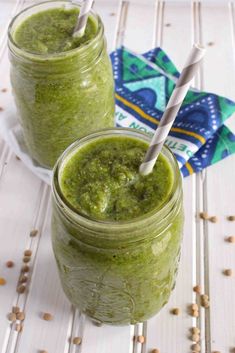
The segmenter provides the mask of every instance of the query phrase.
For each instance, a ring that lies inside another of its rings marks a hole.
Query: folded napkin
[[[118,126],[135,128],[145,132],[152,136],[154,131],[157,127],[164,111],[169,98],[174,88],[176,80],[179,76],[179,72],[173,63],[161,48],[156,48],[142,55],[138,55],[123,47],[110,54],[113,66],[116,89],[116,122]],[[183,176],[198,172],[210,165],[215,163],[235,152],[235,135],[226,124],[225,122],[235,111],[235,102],[220,96],[214,94],[191,89],[188,93],[174,123],[167,139],[166,143],[174,153],[179,164]]]

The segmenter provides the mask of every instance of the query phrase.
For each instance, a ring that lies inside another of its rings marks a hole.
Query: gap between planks
[[[205,180],[206,178],[206,171],[203,171],[195,176],[196,179],[195,188],[196,201],[195,199],[196,219],[195,227],[196,233],[196,284],[200,285],[203,293],[209,294],[209,279],[208,256],[208,232],[207,223],[202,221],[197,217],[201,211],[207,212],[207,197]],[[210,307],[206,310],[200,309],[200,317],[196,320],[201,332],[201,346],[202,352],[211,352],[210,341],[211,343],[210,332]],[[192,5],[193,7],[193,42],[199,43],[203,45],[202,25],[201,16],[201,3],[195,0]],[[201,90],[204,88],[203,71],[203,63],[195,79],[196,87]],[[200,300],[198,297],[197,303],[200,304]]]

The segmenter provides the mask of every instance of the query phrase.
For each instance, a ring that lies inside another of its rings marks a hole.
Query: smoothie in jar
[[[29,7],[14,18],[9,28],[9,43],[11,67],[11,79],[13,92],[26,145],[30,154],[40,165],[51,168],[59,156],[65,149],[69,145],[78,138],[91,132],[100,129],[114,126],[114,87],[112,71],[110,60],[106,50],[106,41],[104,35],[104,28],[101,20],[95,12],[91,11],[84,36],[80,38],[73,37],[73,32],[81,6],[68,1],[50,1]]]
[[[151,174],[142,177],[139,173],[139,168],[150,142],[146,135],[129,129],[113,129],[103,131],[90,135],[68,148],[58,162],[54,171],[53,196],[52,241],[63,289],[70,301],[82,311],[96,321],[112,324],[129,324],[143,321],[156,314],[168,300],[175,281],[179,258],[183,223],[181,179],[177,163],[170,151],[165,146]]]

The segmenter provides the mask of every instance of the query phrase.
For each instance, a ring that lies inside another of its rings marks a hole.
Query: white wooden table
[[[127,327],[94,326],[85,318],[73,310],[62,292],[50,243],[50,189],[29,171],[16,157],[4,142],[0,140],[0,275],[7,280],[6,286],[0,286],[0,353],[35,353],[45,349],[48,353],[148,353],[153,348],[158,348],[161,353],[188,353],[192,343],[189,338],[189,329],[197,324],[201,331],[201,352],[206,353],[217,351],[224,353],[235,353],[235,277],[227,277],[222,274],[223,269],[230,268],[235,269],[235,244],[229,244],[224,240],[226,236],[235,234],[235,222],[226,221],[226,215],[235,214],[235,155],[210,168],[206,172],[186,178],[184,182],[184,195],[186,220],[180,268],[176,287],[167,306],[155,317],[143,324]],[[138,52],[143,52],[155,46],[161,45],[180,69],[193,42],[200,42],[208,48],[204,64],[195,81],[195,86],[235,99],[235,3],[226,1],[216,2],[165,2],[150,0],[137,1],[96,0],[96,8],[105,23],[109,51],[122,44]],[[6,31],[9,21],[14,14],[31,2],[23,0],[0,0],[0,90],[6,87],[9,91],[0,93],[0,106],[6,109],[12,102],[9,80],[9,67],[6,44]],[[15,291],[22,264],[23,252],[27,247],[33,250],[31,265],[30,284],[26,293],[20,295]],[[192,318],[187,311],[188,305],[196,300],[192,288],[197,283],[201,284],[203,292],[209,294],[211,304],[209,309],[200,309],[199,319]],[[6,318],[13,305],[19,305],[26,314],[23,331],[18,334]],[[195,216],[201,211],[205,211],[220,218],[218,223],[204,223]],[[52,322],[42,321],[41,312],[50,312],[55,316]],[[143,345],[133,340],[135,334],[144,334],[147,342]],[[82,345],[76,346],[71,343],[70,337],[82,336]],[[179,316],[170,315],[171,307],[178,307],[182,310]],[[35,228],[39,230],[39,234],[33,238],[29,236],[30,230]],[[15,261],[15,267],[9,269],[4,264],[9,260]]]

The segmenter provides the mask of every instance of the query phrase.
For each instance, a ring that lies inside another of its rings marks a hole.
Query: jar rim
[[[142,215],[131,220],[123,221],[109,221],[99,220],[78,212],[77,210],[73,209],[64,197],[59,184],[59,175],[62,165],[68,156],[79,148],[83,147],[86,144],[102,137],[107,136],[112,136],[116,135],[127,136],[138,138],[150,143],[150,136],[143,132],[132,128],[107,128],[91,133],[76,141],[69,146],[67,148],[59,158],[56,163],[53,170],[52,187],[52,193],[54,198],[69,218],[76,222],[86,225],[95,226],[96,230],[100,229],[101,230],[105,227],[112,227],[113,230],[117,229],[118,230],[124,229],[131,226],[136,227],[146,221],[147,219],[150,223],[159,219],[159,222],[169,214],[173,206],[180,196],[181,192],[178,186],[181,185],[181,176],[176,158],[170,149],[165,144],[162,151],[164,156],[170,164],[174,177],[172,188],[168,196],[160,206]]]
[[[10,23],[8,27],[8,39],[9,49],[19,53],[22,56],[31,60],[41,60],[41,61],[54,59],[63,59],[67,57],[75,55],[79,53],[81,55],[85,55],[87,48],[88,48],[96,44],[103,37],[104,33],[104,27],[101,19],[99,15],[91,8],[90,13],[97,21],[97,31],[93,38],[87,42],[82,44],[78,47],[64,52],[58,53],[49,53],[44,54],[38,53],[33,53],[27,50],[20,47],[15,41],[13,35],[13,27],[15,23],[21,16],[29,11],[34,8],[40,7],[44,5],[51,4],[59,5],[60,4],[69,4],[73,8],[80,8],[82,3],[78,2],[75,3],[69,0],[47,0],[27,7],[14,16]],[[43,9],[38,12],[44,11]]]

